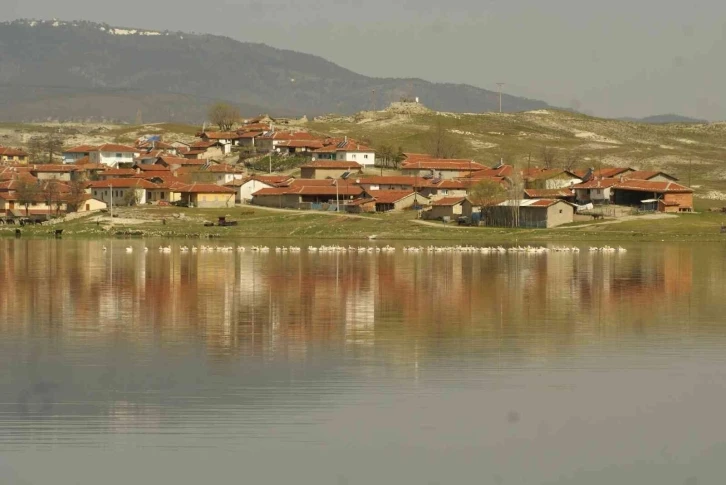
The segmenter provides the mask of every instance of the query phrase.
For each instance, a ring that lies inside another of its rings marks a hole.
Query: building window
[[[562,214],[563,212],[562,208],[561,210],[560,208],[559,213]]]
[[[97,197],[98,195],[97,191],[94,190],[93,193],[94,197]]]
[[[165,194],[166,193],[162,192],[160,194],[160,199],[163,199],[161,200],[165,199]]]
[[[442,189],[441,188],[440,193],[443,195],[448,195],[448,189]]]
[[[117,153],[115,154],[116,158],[122,158],[122,153]]]
[[[368,154],[365,154],[364,157],[364,159],[368,159]]]

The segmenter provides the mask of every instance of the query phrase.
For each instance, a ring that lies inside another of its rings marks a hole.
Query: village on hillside
[[[112,143],[97,145],[63,146],[62,140],[50,144],[43,163],[37,163],[26,150],[0,146],[0,223],[40,222],[72,212],[89,213],[125,206],[168,205],[204,208],[225,208],[243,204],[279,209],[357,213],[415,210],[419,218],[449,223],[488,226],[550,228],[589,218],[619,217],[642,212],[680,213],[693,211],[693,190],[666,173],[629,168],[565,169],[513,166],[502,162],[489,167],[470,159],[452,159],[424,153],[378,153],[365,143],[348,137],[321,136],[293,127],[278,128],[285,123],[265,115],[244,121],[220,131],[201,130],[193,142],[165,139],[157,135],[145,136],[128,145]]]

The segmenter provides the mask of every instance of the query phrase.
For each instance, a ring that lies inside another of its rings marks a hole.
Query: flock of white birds
[[[540,254],[553,252],[562,253],[579,253],[581,249],[575,246],[555,246],[551,247],[537,246],[513,246],[509,247],[497,246],[472,246],[468,245],[444,246],[431,246],[404,246],[400,249],[405,253],[465,253],[496,254],[515,253]],[[396,253],[398,249],[389,245],[380,247],[376,246],[356,246],[322,245],[320,246],[309,246],[305,249],[310,253],[366,253],[370,254],[383,253]],[[177,250],[181,253],[219,253],[246,252],[248,248],[241,246],[194,246],[180,246]],[[251,246],[248,251],[262,253],[301,253],[304,248],[297,246],[278,246],[271,248],[267,246]],[[626,253],[626,249],[622,247],[612,247],[607,245],[600,247],[589,247],[589,253]],[[170,245],[164,246],[158,246],[158,252],[164,254],[172,253],[173,249]],[[125,253],[134,253],[134,246],[126,246]],[[149,253],[150,248],[145,246],[141,250]],[[103,245],[103,251],[108,251],[107,247]]]

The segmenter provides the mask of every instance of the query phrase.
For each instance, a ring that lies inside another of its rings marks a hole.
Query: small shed
[[[491,226],[534,228],[549,228],[573,222],[575,205],[558,199],[525,199],[523,200],[508,200],[494,206],[485,207],[482,211],[482,220],[486,225]]]
[[[380,190],[376,191],[368,191],[368,195],[375,200],[375,208],[376,212],[381,212],[396,211],[410,208],[415,206],[428,205],[429,201],[426,197],[419,194],[413,191],[385,191]]]
[[[446,217],[453,220],[463,214],[463,207],[466,197],[444,197],[431,203],[431,209],[425,213],[428,219],[442,220]]]

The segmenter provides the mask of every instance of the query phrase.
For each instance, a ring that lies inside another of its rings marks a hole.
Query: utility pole
[[[336,188],[336,212],[340,212],[339,196],[339,192],[338,183],[339,179],[337,179],[334,181]]]
[[[500,83],[495,83],[498,85],[499,91],[499,113],[503,112],[502,111],[502,86],[506,84],[502,82],[498,82]]]

